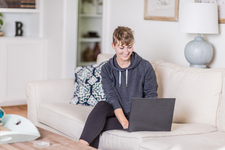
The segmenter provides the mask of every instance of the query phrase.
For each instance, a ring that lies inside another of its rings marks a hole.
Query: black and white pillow
[[[104,92],[102,88],[101,79],[102,81],[101,72],[101,68],[107,61],[105,62],[100,63],[102,64],[96,64],[84,67],[79,67],[75,68],[75,80],[74,85],[75,87],[74,96],[70,102],[70,104],[80,104],[88,106],[95,106],[99,101],[103,101],[105,100],[105,96]]]

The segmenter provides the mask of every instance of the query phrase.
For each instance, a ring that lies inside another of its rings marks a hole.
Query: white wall
[[[43,3],[43,35],[47,40],[47,79],[57,79],[62,78],[62,67],[63,61],[62,63],[63,56],[62,58],[63,47],[62,45],[63,41],[62,36],[63,38],[63,0],[44,0]]]
[[[177,30],[178,26],[178,22],[158,21],[148,20],[144,20],[144,0],[105,0],[106,6],[104,10],[105,15],[104,17],[106,21],[104,24],[105,30],[106,31],[104,37],[103,53],[114,53],[114,51],[111,47],[112,38],[112,34],[114,30],[117,26],[127,26],[134,30],[135,42],[134,48],[137,53],[144,58],[150,60],[163,59],[161,60],[167,61],[186,66],[189,66],[189,64],[186,60],[184,54],[184,47],[189,41],[193,40],[196,35],[194,34],[179,33]],[[224,43],[225,35],[225,25],[220,23],[220,34],[214,35],[203,35],[204,38],[213,45],[214,49],[214,54],[213,59],[211,62],[210,67],[217,68],[225,68],[225,58],[224,60],[225,52],[225,41]]]
[[[77,32],[78,8],[78,0],[68,0],[64,1],[64,15],[63,28],[64,26],[63,35],[63,48],[64,46],[63,55],[63,78],[74,78],[74,69],[76,66],[76,58],[77,40]]]
[[[43,35],[47,40],[47,78],[48,79],[74,78],[74,69],[76,65],[76,54],[77,22],[78,0],[43,0],[43,13],[42,17],[43,21]]]

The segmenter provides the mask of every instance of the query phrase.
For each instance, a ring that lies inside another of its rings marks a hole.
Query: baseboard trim
[[[27,105],[27,104],[26,100],[22,100],[20,101],[16,101],[4,102],[0,102],[0,106],[2,107],[7,106],[14,106],[23,105]]]

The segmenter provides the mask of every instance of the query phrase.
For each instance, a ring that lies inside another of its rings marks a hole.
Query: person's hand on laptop
[[[129,123],[123,112],[124,111],[120,108],[119,108],[114,111],[114,112],[117,118],[121,125],[122,125],[123,129],[128,129]]]
[[[123,129],[128,129],[129,124],[128,120],[121,122],[121,126],[122,124]]]

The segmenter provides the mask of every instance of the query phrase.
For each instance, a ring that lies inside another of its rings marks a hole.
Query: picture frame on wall
[[[144,19],[147,20],[151,20],[168,21],[173,21],[177,22],[178,20],[179,4],[179,0],[145,0],[144,3]]]
[[[218,21],[220,24],[224,24],[225,22],[225,0],[201,0],[203,4],[204,3],[217,3],[218,5],[218,18],[219,16]],[[199,0],[195,0],[196,4],[198,1]]]

